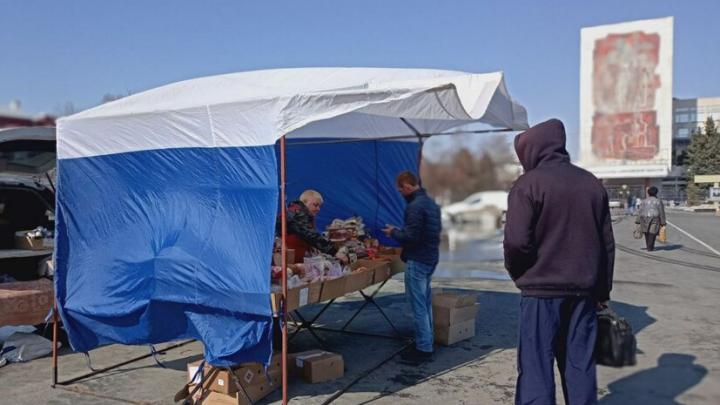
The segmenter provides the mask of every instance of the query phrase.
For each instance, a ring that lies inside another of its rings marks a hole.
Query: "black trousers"
[[[647,251],[652,251],[654,250],[654,246],[657,235],[657,234],[646,232],[645,234],[645,238]]]

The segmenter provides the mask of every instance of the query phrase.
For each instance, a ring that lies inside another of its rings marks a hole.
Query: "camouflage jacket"
[[[316,230],[315,219],[302,201],[293,201],[288,205],[287,212],[287,230],[288,234],[293,234],[297,236],[310,246],[315,248],[324,253],[333,255],[338,251],[328,239],[324,237]],[[278,219],[276,226],[276,235],[281,235],[281,223]]]

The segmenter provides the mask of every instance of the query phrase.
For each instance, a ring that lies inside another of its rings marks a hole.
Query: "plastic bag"
[[[634,239],[641,239],[643,238],[643,234],[642,229],[640,224],[636,224],[636,226],[633,232],[633,235]]]
[[[301,280],[297,275],[294,275],[288,279],[287,284],[288,288],[295,288],[303,284]]]
[[[339,262],[335,262],[331,264],[330,269],[327,274],[327,278],[329,279],[333,279],[341,277],[344,273],[343,272],[343,267]]]
[[[659,230],[658,238],[658,242],[663,243],[667,243],[667,233],[666,226],[661,226]]]
[[[324,259],[320,256],[316,257],[304,257],[305,279],[312,282],[319,281],[323,281],[325,274],[325,268],[326,264]]]
[[[48,355],[52,352],[52,343],[51,341],[33,333],[15,332],[4,342],[1,353],[1,357],[9,362],[25,362]]]

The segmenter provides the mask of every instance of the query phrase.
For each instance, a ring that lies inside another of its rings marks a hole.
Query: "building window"
[[[685,123],[689,122],[689,114],[676,114],[675,118],[675,122],[680,123]]]
[[[677,138],[688,138],[690,133],[690,132],[689,128],[679,128],[677,132]]]

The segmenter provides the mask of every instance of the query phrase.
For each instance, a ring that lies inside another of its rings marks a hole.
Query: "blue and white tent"
[[[61,316],[75,350],[86,351],[107,343],[146,344],[192,337],[204,342],[206,359],[217,366],[249,361],[267,362],[271,352],[270,263],[279,198],[277,142],[283,135],[287,138],[288,186],[290,198],[306,188],[316,188],[326,196],[321,224],[331,218],[360,214],[373,229],[388,223],[401,223],[403,204],[394,189],[394,177],[399,171],[418,168],[418,136],[443,133],[464,125],[480,123],[490,128],[519,130],[527,127],[526,111],[509,97],[501,73],[479,74],[433,70],[350,68],[306,68],[246,72],[195,79],[171,84],[131,96],[61,119],[58,123],[58,174],[56,256],[56,294]]]

